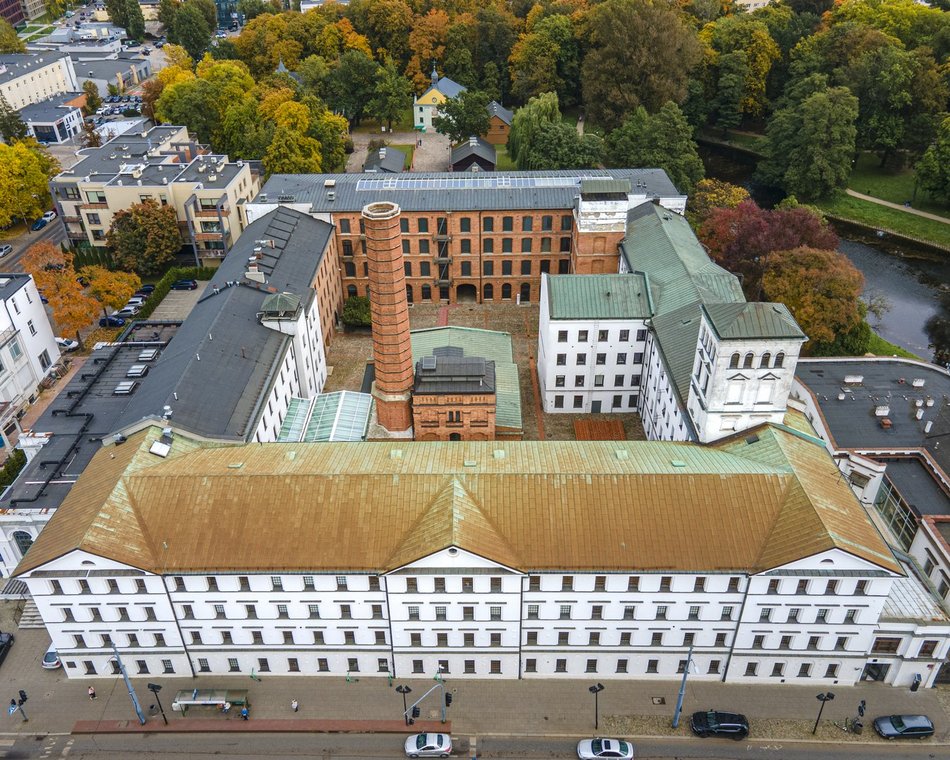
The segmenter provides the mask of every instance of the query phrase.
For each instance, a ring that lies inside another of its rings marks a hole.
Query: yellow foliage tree
[[[719,180],[706,178],[701,180],[697,183],[689,197],[686,212],[686,217],[695,228],[699,227],[714,208],[734,208],[744,201],[749,199],[750,195],[743,187]]]
[[[310,127],[311,122],[309,110],[303,104],[295,102],[285,102],[274,111],[273,120],[278,127],[285,127],[303,133],[307,132]]]
[[[116,310],[122,308],[141,285],[141,280],[136,274],[120,271],[111,271],[102,266],[94,265],[84,266],[79,271],[80,276],[88,282],[88,295],[97,301],[102,308],[103,315],[108,315],[107,307]]]
[[[25,272],[33,276],[38,288],[48,301],[53,314],[53,320],[62,334],[75,334],[77,339],[82,342],[79,330],[90,325],[98,313],[98,302],[86,294],[77,279],[72,255],[64,252],[57,246],[47,241],[42,241],[30,247],[20,262]]]

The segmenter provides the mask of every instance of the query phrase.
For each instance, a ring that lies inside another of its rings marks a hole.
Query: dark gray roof
[[[5,301],[26,285],[30,279],[30,275],[19,273],[5,272],[7,273],[0,273],[0,300]]]
[[[66,103],[80,96],[84,93],[66,92],[54,96],[44,101],[26,106],[19,111],[20,118],[25,122],[53,123],[65,117],[72,111],[79,110],[80,106],[70,105]]]
[[[489,103],[487,108],[490,116],[496,116],[508,125],[511,125],[513,117],[513,112],[507,109],[498,102],[493,100]]]
[[[600,177],[630,180],[634,194],[649,198],[683,198],[662,169],[590,169],[576,170],[520,172],[496,172],[473,175],[453,173],[404,173],[397,176],[370,177],[365,174],[279,174],[271,176],[252,203],[309,203],[311,213],[328,213],[361,210],[366,204],[377,201],[395,202],[405,211],[465,211],[527,209],[569,209],[580,192],[580,184],[583,178]],[[334,194],[332,201],[327,195],[330,191]]]
[[[950,496],[940,486],[920,459],[915,457],[909,458],[886,460],[886,475],[901,496],[918,515],[950,515]]]
[[[426,356],[416,363],[414,393],[418,395],[433,394],[437,395],[454,394],[486,394],[495,392],[495,362],[479,357],[465,355],[462,348],[453,346],[437,347],[432,355]]]
[[[144,419],[161,415],[164,405],[172,407],[174,425],[206,437],[247,441],[253,434],[261,412],[260,406],[274,380],[290,337],[263,326],[257,317],[265,300],[275,292],[294,294],[307,306],[316,295],[310,287],[330,238],[332,225],[283,207],[250,224],[225,259],[154,370],[146,377],[116,427],[125,430]],[[274,240],[275,246],[262,245],[263,257],[257,264],[267,280],[261,286],[243,277],[257,241]]]
[[[139,71],[151,71],[151,66],[148,59],[124,57],[121,56],[115,59],[102,59],[92,60],[88,59],[74,62],[75,73],[78,80],[93,79],[106,80],[114,83],[116,77],[120,72],[124,74],[130,71],[133,66]]]
[[[496,151],[495,147],[486,141],[479,137],[471,137],[468,141],[464,142],[452,149],[451,156],[451,164],[453,165],[471,156],[476,156],[494,165],[496,161]]]
[[[0,54],[0,83],[5,83],[30,73],[61,59],[66,57],[65,53],[45,51],[39,54],[29,53],[22,53]]]
[[[390,146],[385,146],[387,147],[369,152],[366,160],[363,165],[363,172],[378,172],[399,173],[403,171],[406,156],[404,152]]]
[[[447,98],[452,98],[456,97],[466,90],[466,87],[444,76],[438,80],[437,89]]]
[[[127,132],[114,138],[100,147],[80,150],[82,158],[77,164],[54,177],[53,183],[74,183],[77,179],[88,176],[104,182],[104,176],[113,177],[121,172],[122,166],[153,164],[169,161],[168,156],[173,153],[170,138],[182,129],[178,126],[157,126],[149,129],[143,136],[143,132]],[[182,172],[183,165],[175,163],[162,163],[163,176],[167,175],[169,183]],[[150,151],[158,150],[158,155],[150,155]]]

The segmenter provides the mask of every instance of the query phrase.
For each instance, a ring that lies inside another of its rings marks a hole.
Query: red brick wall
[[[418,441],[481,440],[495,440],[495,394],[461,394],[457,395],[415,394],[413,398],[413,420],[414,438]],[[460,438],[453,439],[453,434]]]

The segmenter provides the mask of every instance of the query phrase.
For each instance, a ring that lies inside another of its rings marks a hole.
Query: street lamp
[[[398,685],[395,690],[402,695],[404,704],[404,717],[406,725],[410,725],[409,720],[407,700],[407,694],[413,690],[409,686],[405,685]]]
[[[599,730],[599,693],[604,690],[605,687],[600,683],[589,687],[589,691],[594,695],[595,701],[595,730]]]
[[[160,701],[159,694],[162,686],[154,683],[147,683],[147,689],[151,691],[155,697],[165,725],[167,726],[168,724],[167,718],[164,712],[163,707]]]
[[[821,718],[822,712],[826,702],[831,701],[836,697],[831,691],[817,695],[816,698],[821,702],[820,707],[813,731],[813,735],[815,734]]]

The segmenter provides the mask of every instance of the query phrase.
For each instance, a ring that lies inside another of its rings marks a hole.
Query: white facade
[[[878,637],[889,633],[894,624],[879,621],[896,578],[846,552],[831,550],[752,577],[740,573],[678,574],[526,574],[451,546],[386,575],[353,574],[155,575],[77,550],[23,575],[70,677],[116,674],[110,644],[117,645],[131,674],[190,675],[194,672],[324,675],[434,675],[437,671],[456,677],[515,679],[602,676],[671,679],[680,673],[692,645],[696,679],[853,685],[862,675]],[[941,630],[917,626],[905,650],[897,654],[888,682],[905,684],[916,671],[939,663],[950,642],[946,621]],[[922,656],[915,639],[937,641],[932,654]]]
[[[672,380],[671,374],[655,333],[649,331],[646,352],[643,392],[641,398],[640,412],[645,434],[648,440],[661,440],[684,441],[697,439],[690,420],[681,404]]]
[[[950,533],[950,516],[923,516],[908,552],[919,564],[928,582],[932,584],[937,596],[942,600],[945,605],[950,605],[950,545],[947,538]]]
[[[68,56],[56,53],[43,53],[39,54],[13,54],[0,56],[0,92],[15,111],[28,105],[40,102],[60,93],[80,91],[72,61]]]

